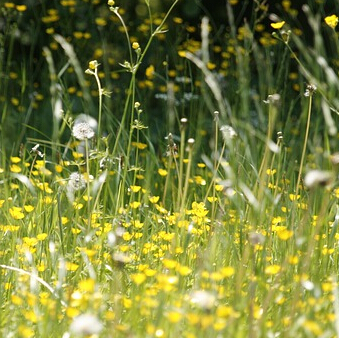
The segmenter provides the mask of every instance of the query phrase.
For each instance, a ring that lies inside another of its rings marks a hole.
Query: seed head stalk
[[[99,149],[99,145],[101,132],[102,114],[102,99],[103,91],[100,80],[98,74],[98,67],[100,64],[96,61],[98,60],[93,60],[89,62],[89,68],[84,72],[87,74],[92,75],[95,77],[97,84],[99,96],[98,111],[98,129],[97,134],[98,132],[97,143],[97,149]]]
[[[313,94],[315,90],[315,86],[309,85],[307,91],[309,98],[309,100],[307,120],[305,135],[302,153],[299,169],[297,181],[296,186],[296,196],[298,196],[299,188],[299,184],[300,184],[304,161],[308,139],[309,132],[310,126],[311,115],[312,105],[312,100]]]
[[[188,190],[190,175],[192,163],[193,153],[193,146],[195,142],[195,140],[191,138],[187,140],[188,146],[188,160],[186,174],[182,198],[180,209],[180,213],[181,217],[183,217],[184,207],[185,209],[186,200],[188,192]]]
[[[97,148],[99,148],[99,144],[101,133],[102,114],[102,99],[103,91],[102,89],[100,80],[98,75],[97,68],[95,68],[94,75],[95,78],[97,83],[99,96],[98,111],[98,135],[99,137],[97,139]]]
[[[90,230],[91,226],[91,220],[90,201],[90,178],[89,159],[89,148],[88,139],[85,139],[85,148],[86,164],[86,168],[87,176],[86,180],[87,184],[87,197],[88,215],[88,231]]]
[[[183,188],[182,184],[183,182],[183,176],[184,160],[184,156],[185,146],[184,148],[185,142],[185,135],[187,124],[187,120],[186,118],[182,118],[180,122],[181,122],[180,135],[181,146],[180,147],[179,163],[178,178],[178,192],[177,209],[179,209],[182,200]]]

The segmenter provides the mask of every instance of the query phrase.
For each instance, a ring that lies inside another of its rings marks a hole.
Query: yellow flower
[[[25,215],[22,212],[22,208],[20,207],[14,207],[14,206],[9,209],[9,212],[12,217],[13,218],[17,220],[24,218]]]
[[[14,8],[15,6],[15,4],[11,2],[5,2],[4,5],[5,8]]]
[[[18,163],[22,160],[18,157],[10,157],[11,162],[14,163]]]
[[[265,268],[265,273],[269,275],[274,275],[280,272],[281,268],[279,265],[270,265]]]
[[[276,173],[276,169],[271,170],[273,169],[268,169],[267,168],[266,173],[268,176],[272,176]]]
[[[131,185],[130,188],[131,191],[135,193],[139,192],[141,188],[141,186]]]
[[[158,196],[151,196],[153,197],[149,197],[149,201],[153,204],[158,202],[160,197]],[[0,203],[1,205],[1,201],[0,199]]]
[[[162,176],[166,176],[168,172],[167,171],[167,170],[160,168],[158,170],[159,175]]]
[[[27,10],[27,6],[25,5],[17,5],[16,7],[17,11],[22,12],[26,11]]]
[[[178,273],[182,276],[186,276],[190,274],[191,274],[192,270],[192,269],[187,266],[184,266],[178,265],[176,269]]]
[[[37,235],[37,240],[42,241],[47,238],[48,235],[45,233],[41,233]]]
[[[151,65],[146,69],[145,73],[147,78],[149,79],[153,79],[154,75],[154,73],[155,69],[153,65]]]
[[[135,202],[131,202],[130,205],[132,209],[138,209],[136,208],[140,207],[141,203],[138,201],[133,201]]]
[[[333,29],[337,26],[339,18],[338,20],[338,18],[334,13],[333,15],[325,17],[325,23]]]
[[[289,230],[285,228],[282,229],[278,231],[277,232],[278,237],[282,240],[287,240],[293,236],[293,231],[291,230]]]
[[[98,67],[99,63],[98,64],[97,60],[93,60],[89,62],[89,69],[94,70]]]
[[[11,164],[13,165],[10,165],[10,171],[14,173],[20,173],[21,171],[21,167],[15,164]]]
[[[181,57],[186,57],[186,52],[184,51],[178,51],[178,55]]]
[[[286,21],[280,21],[282,22],[271,23],[271,27],[275,29],[280,29],[284,26],[285,22]]]
[[[226,266],[228,267],[223,267],[220,271],[224,278],[225,277],[230,277],[234,275],[235,271],[234,267],[230,266]]]
[[[131,145],[141,150],[142,150],[146,148],[147,148],[147,144],[139,142],[132,142]]]
[[[167,316],[170,323],[177,323],[181,320],[183,315],[180,312],[176,311],[171,311],[167,313]]]
[[[298,200],[300,197],[300,195],[290,194],[289,195],[289,199],[292,201]]]
[[[167,269],[171,269],[175,268],[178,264],[178,262],[174,260],[165,258],[162,262],[164,267]]]
[[[76,271],[78,269],[79,265],[71,262],[66,262],[66,270],[69,271]]]
[[[142,273],[134,273],[136,274],[132,274],[131,277],[132,281],[137,285],[139,285],[143,283],[146,279],[146,275]]]
[[[98,26],[104,26],[108,23],[107,22],[105,19],[101,18],[97,18],[96,17],[95,22]]]
[[[140,48],[140,46],[138,42],[133,42],[132,44],[132,48],[135,50],[139,48]]]
[[[25,205],[24,207],[25,211],[29,213],[33,211],[34,210],[34,206],[30,205]]]
[[[95,288],[95,280],[94,280],[90,278],[88,279],[86,279],[79,282],[79,288],[81,291],[90,292],[94,292]]]

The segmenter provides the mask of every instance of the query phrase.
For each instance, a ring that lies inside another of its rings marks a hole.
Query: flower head
[[[98,64],[97,60],[93,60],[89,62],[89,69],[94,70],[99,66],[99,62]]]
[[[77,172],[74,172],[70,174],[68,183],[68,187],[75,191],[85,188],[86,184],[86,182],[82,174],[81,174]]]
[[[89,123],[85,122],[79,122],[81,123],[77,123],[73,126],[72,133],[72,134],[76,139],[81,140],[89,139],[93,138],[95,134]]]
[[[75,198],[75,192],[82,189],[86,187],[86,183],[85,179],[83,175],[77,172],[74,172],[70,174],[68,182],[66,189],[66,194],[68,199],[70,203],[73,203]]]
[[[337,16],[334,13],[333,15],[325,17],[325,19],[324,19],[326,24],[333,29],[337,26],[339,20]]]
[[[333,180],[333,173],[329,171],[319,170],[310,170],[306,175],[304,181],[305,186],[309,188],[313,188],[319,186],[326,186],[330,184]]]
[[[222,125],[224,126],[221,126],[220,130],[222,134],[224,141],[228,141],[235,138],[237,135],[236,131],[231,126],[227,125]]]
[[[308,97],[313,95],[317,89],[317,86],[313,84],[308,84],[306,88],[306,90],[304,94],[305,97]]]
[[[140,46],[138,42],[134,42],[132,43],[132,47],[134,50],[138,50],[136,49],[140,48]]]
[[[279,21],[281,22],[271,23],[271,27],[275,29],[279,29],[278,30],[282,28],[284,26],[285,22],[286,21]]]
[[[216,296],[212,293],[204,290],[196,290],[191,293],[190,298],[190,302],[195,305],[204,310],[209,310],[213,308],[215,304],[216,300]]]
[[[70,327],[70,331],[76,335],[80,335],[84,336],[98,334],[100,333],[103,327],[102,323],[99,321],[97,317],[91,314],[83,314],[74,318],[74,319]]]
[[[281,98],[280,94],[276,93],[274,94],[268,95],[267,100],[264,100],[262,101],[266,104],[272,104],[276,105],[280,103],[280,100]]]

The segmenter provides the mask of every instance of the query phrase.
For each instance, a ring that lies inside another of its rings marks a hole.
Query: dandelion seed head
[[[76,335],[91,335],[98,334],[102,331],[103,327],[102,323],[101,323],[97,317],[91,314],[83,314],[74,318],[73,322],[72,322],[70,327],[70,331]]]
[[[77,172],[72,172],[69,177],[68,186],[74,191],[76,191],[85,188],[86,184],[86,182],[82,174],[81,174]]]
[[[268,95],[267,99],[263,101],[266,104],[279,104],[281,98],[280,94],[276,93],[274,94]]]
[[[83,122],[75,124],[72,130],[72,134],[76,139],[81,140],[89,139],[93,138],[95,134],[93,130],[87,122]]]
[[[311,96],[312,95],[316,92],[317,88],[317,86],[313,84],[308,84],[305,91],[304,96],[307,97]]]
[[[252,245],[260,245],[264,244],[265,240],[265,236],[263,234],[256,232],[251,232],[248,237],[249,241]]]
[[[220,130],[222,134],[224,141],[228,141],[234,139],[237,135],[236,131],[231,126],[227,125],[224,125],[220,127]]]
[[[212,309],[215,304],[216,300],[216,296],[212,293],[204,290],[196,290],[198,291],[193,291],[190,296],[190,300],[192,304],[194,304],[202,309],[207,310],[208,310]]]
[[[329,185],[332,181],[333,180],[333,176],[332,172],[328,171],[318,170],[310,170],[306,175],[304,179],[304,183],[306,187],[310,188],[314,188],[318,186],[325,186]]]

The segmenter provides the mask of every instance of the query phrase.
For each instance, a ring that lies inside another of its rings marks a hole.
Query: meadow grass
[[[17,30],[30,7],[7,2],[2,10],[8,18],[2,29],[0,63],[1,80],[0,256],[0,335],[4,337],[274,337],[339,337],[339,295],[338,290],[339,236],[337,127],[339,100],[337,16],[326,12],[319,0],[302,7],[314,40],[309,41],[301,28],[292,1],[281,1],[280,17],[268,22],[269,7],[263,2],[255,2],[251,19],[240,23],[235,14],[237,1],[227,1],[225,8],[229,26],[220,32],[211,18],[204,17],[199,27],[191,26],[173,14],[179,1],[172,1],[164,15],[154,12],[151,2],[145,1],[146,17],[137,25],[125,20],[129,13],[111,0],[99,7],[101,1],[85,2],[61,1],[56,8],[43,8],[40,16],[35,14],[36,26],[48,34],[38,60],[33,54],[39,40],[37,30],[30,40],[32,48],[21,65],[14,52]],[[80,26],[76,31],[69,20],[85,8],[97,27]],[[40,85],[31,66],[41,66]]]

